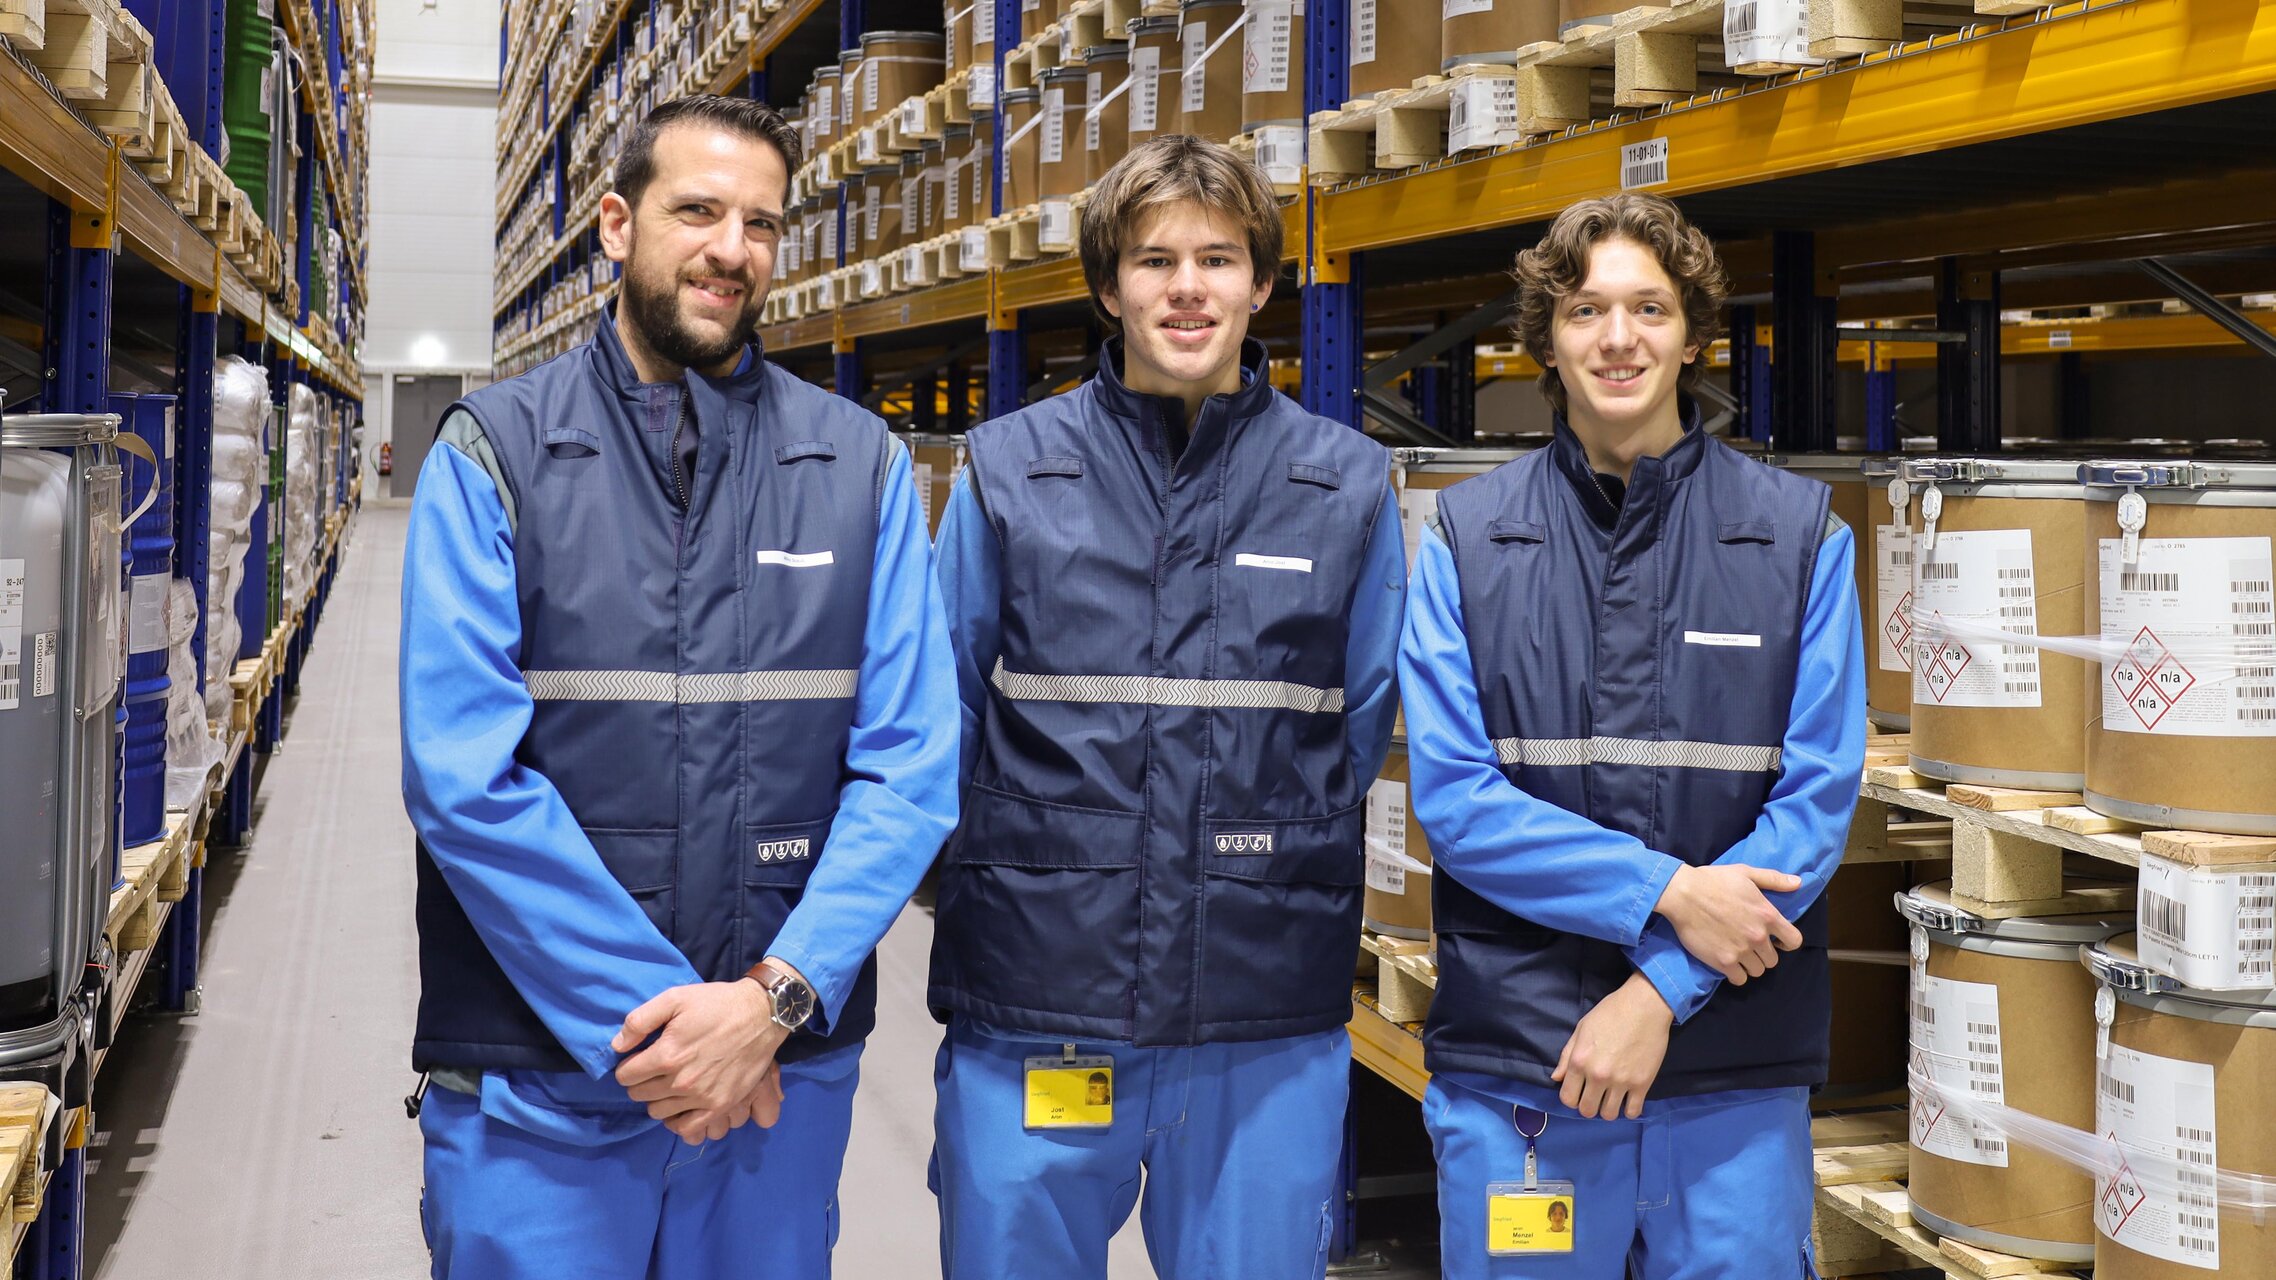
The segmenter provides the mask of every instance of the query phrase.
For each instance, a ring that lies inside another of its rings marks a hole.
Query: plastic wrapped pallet
[[[169,648],[168,668],[171,687],[168,709],[166,805],[167,809],[189,809],[208,784],[208,773],[224,751],[212,734],[205,700],[198,691],[196,662],[193,649],[198,607],[193,585],[178,578],[170,586],[166,607]]]
[[[226,720],[232,694],[226,677],[235,665],[243,636],[232,604],[244,580],[243,561],[250,548],[250,523],[269,471],[262,431],[268,412],[268,376],[265,369],[236,357],[227,357],[216,366],[209,552],[206,707],[209,719]]]

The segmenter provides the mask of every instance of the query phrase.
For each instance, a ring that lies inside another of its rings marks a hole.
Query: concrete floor
[[[417,1216],[421,1143],[400,1102],[414,1082],[407,1061],[416,995],[412,834],[400,802],[396,698],[399,598],[407,502],[368,501],[313,648],[283,748],[267,764],[249,848],[214,855],[206,871],[203,1012],[190,1018],[147,1012],[131,1018],[98,1083],[90,1165],[87,1275],[112,1280],[381,1280],[427,1274]],[[882,946],[879,1028],[866,1051],[845,1175],[836,1275],[861,1278],[938,1276],[936,1204],[924,1184],[932,1115],[931,1065],[940,1034],[921,1000],[932,922],[912,907]],[[1134,1216],[1110,1251],[1114,1280],[1151,1276]]]

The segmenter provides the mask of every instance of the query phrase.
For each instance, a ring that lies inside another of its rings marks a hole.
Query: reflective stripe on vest
[[[1283,709],[1309,713],[1341,713],[1345,709],[1343,688],[1322,688],[1280,681],[1188,678],[1123,675],[1037,675],[1006,672],[999,657],[991,677],[993,685],[1006,699],[1082,703],[1128,703],[1170,707],[1221,709]]]
[[[613,701],[676,703],[680,705],[773,701],[850,699],[855,696],[858,679],[857,670],[811,670],[803,671],[754,671],[682,675],[655,671],[527,671],[523,674],[532,699],[540,701]]]
[[[1501,738],[1492,740],[1500,763],[1511,766],[1576,767],[1597,764],[1721,770],[1740,772],[1776,772],[1780,767],[1783,748],[1685,741],[1656,741],[1602,736],[1582,739],[1539,739]]]

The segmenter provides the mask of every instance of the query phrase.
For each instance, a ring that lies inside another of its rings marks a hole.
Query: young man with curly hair
[[[1760,465],[1703,434],[1691,392],[1720,323],[1724,280],[1711,242],[1664,199],[1626,194],[1569,206],[1518,263],[1518,328],[1557,415],[1551,446],[1444,491],[1415,564],[1400,660],[1415,807],[1435,855],[1440,982],[1426,1029],[1426,1119],[1438,1154],[1444,1273],[1450,1277],[1786,1277],[1807,1275],[1811,1188],[1808,1091],[1825,1078],[1830,1003],[1822,890],[1840,859],[1862,769],[1863,673],[1850,530],[1829,517],[1825,486]]]
[[[975,428],[939,534],[939,566],[964,710],[965,818],[945,857],[929,1001],[949,1026],[939,1057],[934,1184],[941,1201],[943,1271],[953,1280],[1105,1280],[1108,1241],[1137,1206],[1156,1271],[1170,1280],[1301,1280],[1324,1273],[1349,1083],[1349,979],[1358,948],[1365,793],[1389,746],[1404,578],[1403,547],[1386,450],[1354,429],[1304,412],[1268,383],[1264,347],[1246,334],[1281,268],[1282,214],[1257,169],[1220,144],[1169,134],[1137,146],[1101,180],[1083,217],[1081,259],[1097,310],[1114,329],[1089,383]]]

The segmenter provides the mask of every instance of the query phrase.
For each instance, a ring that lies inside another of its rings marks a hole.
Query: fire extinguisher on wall
[[[377,473],[382,476],[390,476],[392,472],[392,442],[381,442],[378,447],[376,458]]]

